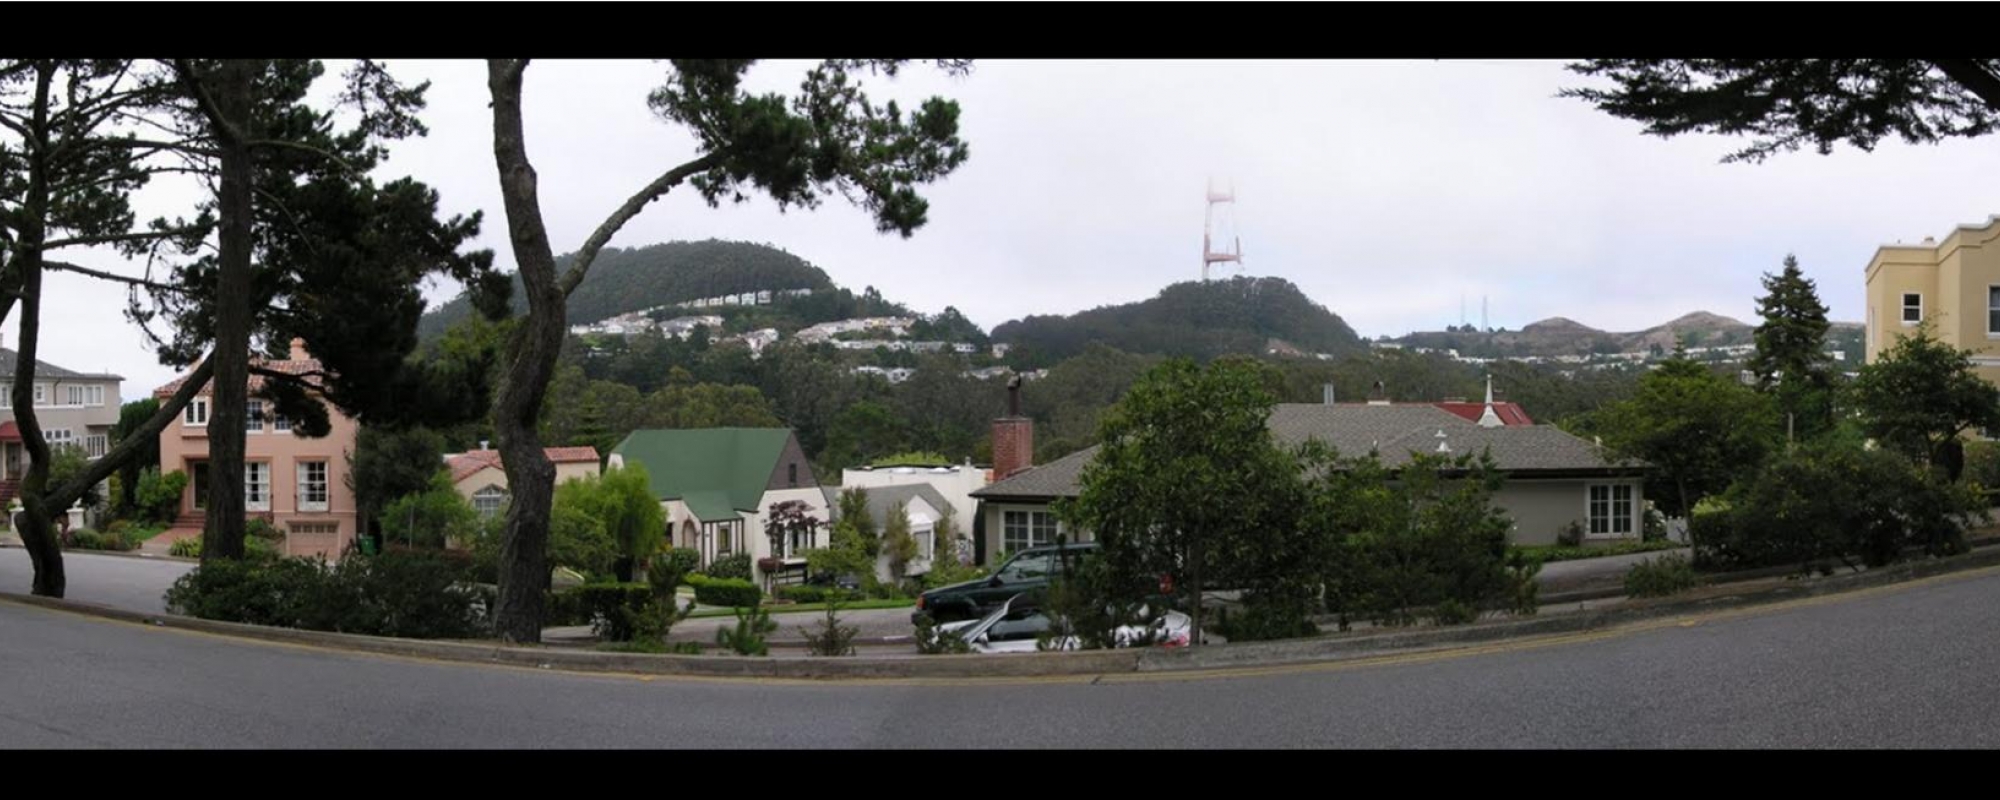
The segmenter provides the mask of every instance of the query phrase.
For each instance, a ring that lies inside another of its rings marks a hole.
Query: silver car
[[[979,653],[1004,653],[1035,652],[1039,650],[1038,641],[1050,628],[1051,620],[1037,607],[1014,608],[1023,595],[1015,595],[983,618],[943,624],[938,628],[939,634],[957,636],[967,641],[973,651]],[[1150,638],[1145,627],[1134,625],[1120,627],[1115,633],[1117,647],[1126,647],[1149,641],[1163,647],[1180,647],[1189,643],[1191,620],[1187,615],[1170,610],[1153,626]],[[1079,642],[1076,636],[1063,636],[1049,649],[1060,650],[1079,650]]]

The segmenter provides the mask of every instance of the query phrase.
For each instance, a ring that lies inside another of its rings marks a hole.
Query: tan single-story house
[[[1278,404],[1267,423],[1280,446],[1295,446],[1314,439],[1334,447],[1344,456],[1374,452],[1391,470],[1409,463],[1413,453],[1490,454],[1508,478],[1494,500],[1514,522],[1510,542],[1526,545],[1553,544],[1572,522],[1583,528],[1585,543],[1640,538],[1643,526],[1645,464],[1611,457],[1599,447],[1551,425],[1511,424],[1483,415],[1478,421],[1431,403],[1396,404],[1380,400],[1365,403]],[[1081,472],[1099,450],[1093,446],[1043,465],[1015,469],[1011,475],[972,493],[982,504],[984,540],[978,544],[983,563],[997,563],[998,557],[1030,547],[1052,544],[1060,532],[1077,541],[1089,541],[1089,531],[1070,532],[1050,509],[1055,500],[1077,496]]]
[[[447,454],[444,459],[454,485],[482,516],[495,516],[504,508],[509,497],[508,481],[500,453],[495,450],[481,449],[461,453]],[[566,481],[600,474],[600,457],[594,446],[544,448],[545,455],[553,463],[556,472],[555,481],[558,485]]]

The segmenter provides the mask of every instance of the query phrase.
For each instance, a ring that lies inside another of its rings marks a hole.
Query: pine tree
[[[1818,298],[1814,281],[1804,277],[1795,256],[1787,255],[1781,273],[1765,275],[1762,282],[1767,294],[1757,300],[1762,323],[1755,330],[1756,351],[1749,364],[1761,390],[1774,395],[1781,415],[1789,415],[1798,434],[1804,437],[1832,426],[1830,359],[1824,348],[1828,330],[1827,309]]]

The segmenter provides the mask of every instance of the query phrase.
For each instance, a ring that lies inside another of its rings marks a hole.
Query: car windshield
[[[1011,560],[1001,568],[997,576],[1002,582],[1009,583],[1047,579],[1054,565],[1054,552],[1049,552],[1023,554]]]

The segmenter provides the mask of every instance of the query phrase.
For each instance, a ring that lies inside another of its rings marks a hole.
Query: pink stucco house
[[[270,403],[255,397],[264,379],[254,373],[251,377],[245,455],[245,509],[248,516],[264,518],[286,533],[284,554],[338,559],[357,534],[357,515],[354,494],[347,486],[348,454],[353,450],[359,424],[329,404],[327,411],[331,429],[326,437],[308,438],[294,434],[287,420],[274,414]],[[184,471],[191,479],[181,501],[179,517],[164,539],[199,538],[205,521],[208,484],[208,427],[212,387],[206,387],[160,435],[160,471]],[[294,340],[288,360],[253,359],[253,364],[266,369],[304,375],[321,369],[321,364],[307,353],[303,340]],[[157,389],[154,394],[164,401],[181,388],[183,377]]]

